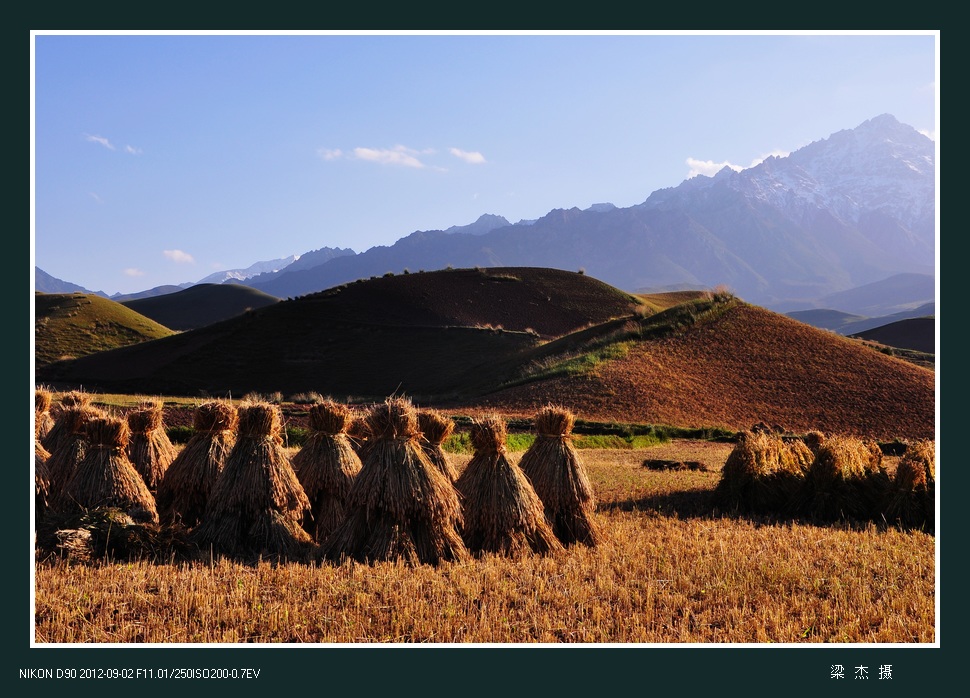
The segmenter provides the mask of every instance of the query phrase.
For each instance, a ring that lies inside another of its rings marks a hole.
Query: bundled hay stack
[[[134,521],[158,523],[158,517],[154,498],[127,456],[129,433],[127,422],[123,418],[103,413],[88,419],[85,429],[88,446],[74,473],[61,491],[55,492],[50,509],[62,515],[82,514],[88,510],[108,508],[116,508],[128,514]]]
[[[236,441],[236,431],[238,424],[238,411],[231,402],[215,400],[200,404],[195,410],[193,435],[167,468],[157,489],[156,501],[161,521],[167,524],[178,523],[188,527],[194,527],[200,523],[205,512],[208,501],[215,484]]]
[[[45,388],[40,387],[35,389],[35,419],[36,425],[35,434],[35,438],[44,439],[50,431],[54,424],[54,419],[50,412],[53,400],[53,393]]]
[[[826,438],[824,433],[818,430],[812,430],[803,435],[803,441],[813,454],[816,454],[821,446],[825,441]]]
[[[464,522],[460,531],[467,547],[475,554],[496,553],[514,557],[529,553],[546,554],[563,548],[545,517],[544,506],[528,479],[518,466],[509,461],[506,452],[506,424],[498,415],[486,415],[472,422],[470,434],[474,455],[456,481],[456,488],[462,497]]]
[[[34,468],[35,490],[35,526],[37,521],[45,516],[49,505],[50,489],[50,473],[47,463],[51,455],[41,444],[39,435],[40,429],[40,424],[38,421],[35,425],[35,455]]]
[[[566,546],[579,543],[595,547],[602,536],[593,518],[596,505],[594,494],[583,465],[572,442],[572,431],[576,417],[565,408],[549,405],[539,410],[535,417],[536,439],[521,457],[520,466],[543,503],[546,517],[558,539]]]
[[[775,433],[762,431],[746,431],[739,434],[737,444],[729,455],[722,469],[721,477],[713,492],[713,502],[724,509],[755,513],[778,514],[789,511],[796,505],[797,497],[814,457],[809,447],[800,439],[787,440]]]
[[[923,528],[930,531],[935,530],[935,442],[931,440],[921,440],[907,444],[906,450],[899,462],[886,498],[885,510],[887,520],[909,527]]]
[[[345,504],[354,480],[362,467],[362,463],[347,434],[347,428],[351,419],[351,414],[348,406],[332,401],[326,401],[312,406],[309,413],[310,435],[304,445],[292,458],[292,463],[297,476],[311,504],[310,514],[304,522],[304,527],[318,542],[322,542],[345,518]]]
[[[279,407],[266,402],[255,402],[239,407],[238,412],[238,427],[236,441],[210,494],[202,521],[192,532],[192,539],[204,548],[211,548],[215,553],[228,556],[254,559],[258,557],[295,558],[305,555],[312,540],[301,525],[310,503],[294,472],[289,458],[282,444],[282,422]]]
[[[348,495],[346,518],[323,543],[321,551],[326,558],[337,561],[345,557],[361,562],[401,560],[409,564],[437,564],[443,561],[459,561],[469,557],[459,532],[462,516],[459,495],[452,482],[433,465],[420,446],[416,412],[409,399],[389,398],[372,409],[367,416],[368,443],[361,468]]]
[[[143,402],[128,414],[127,419],[131,434],[129,441],[127,454],[136,469],[143,478],[150,491],[154,494],[162,480],[166,471],[178,453],[168,436],[163,425],[163,404],[161,400],[150,400]]]
[[[423,437],[420,441],[422,447],[434,465],[454,483],[459,474],[449,460],[442,446],[443,442],[453,433],[455,426],[453,421],[436,410],[423,410],[418,412],[418,427]]]
[[[347,426],[347,433],[350,440],[351,444],[358,456],[362,456],[363,452],[368,440],[367,412],[359,409],[352,409],[350,413]]]
[[[64,406],[55,421],[54,427],[48,435],[47,444],[41,439],[41,444],[50,454],[46,464],[49,475],[49,495],[54,498],[59,490],[63,489],[76,471],[78,465],[85,455],[88,447],[87,424],[90,419],[105,417],[105,412],[88,404],[78,403]]]
[[[796,512],[824,521],[831,521],[843,518],[878,518],[881,514],[878,503],[882,500],[888,477],[882,463],[882,455],[877,443],[850,436],[834,436],[827,439],[820,445],[802,486],[796,497]]]
[[[76,430],[77,415],[82,413],[91,408],[91,395],[78,391],[71,391],[61,396],[56,415],[52,416],[54,421],[46,435],[42,436],[42,445],[53,455],[64,444],[73,441]]]

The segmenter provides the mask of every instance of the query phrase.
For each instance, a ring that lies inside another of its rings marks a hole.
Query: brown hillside
[[[884,355],[841,336],[825,332],[756,306],[738,303],[719,317],[660,340],[635,342],[624,357],[601,363],[584,376],[534,382],[505,390],[484,398],[485,407],[528,416],[548,401],[563,403],[588,420],[666,424],[696,427],[748,428],[761,421],[798,433],[814,429],[882,438],[935,438],[935,373]]]

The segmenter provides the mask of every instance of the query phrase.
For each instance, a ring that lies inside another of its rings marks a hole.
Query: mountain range
[[[330,247],[211,276],[199,282],[242,283],[276,298],[292,298],[387,273],[460,267],[531,266],[585,271],[611,285],[632,292],[725,288],[744,300],[784,313],[819,308],[822,299],[837,298],[839,293],[901,275],[918,275],[932,283],[935,272],[936,170],[934,141],[886,113],[798,149],[785,157],[770,157],[756,166],[739,171],[726,167],[712,177],[697,175],[674,187],[654,191],[643,203],[623,209],[604,202],[586,208],[556,209],[536,220],[511,223],[503,217],[487,213],[470,225],[409,233],[390,246],[377,246],[361,252]],[[123,297],[122,301],[158,294],[157,289]],[[47,291],[48,279],[38,274],[37,290]]]

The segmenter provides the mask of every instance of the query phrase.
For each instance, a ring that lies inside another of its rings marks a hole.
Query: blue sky
[[[939,33],[895,31],[891,33],[569,34],[119,34],[33,33],[33,262],[49,274],[96,292],[131,293],[161,285],[193,282],[216,272],[329,246],[363,250],[392,243],[411,232],[469,224],[486,212],[514,222],[541,217],[551,210],[608,202],[624,207],[641,203],[654,191],[724,167],[747,168],[770,154],[784,154],[886,112],[936,139],[939,126]]]

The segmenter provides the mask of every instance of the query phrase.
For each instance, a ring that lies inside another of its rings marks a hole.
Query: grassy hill
[[[94,294],[75,293],[51,294],[37,292],[35,296],[35,363],[38,368],[59,360],[80,357],[169,336],[175,334],[173,330],[116,302]]]
[[[368,401],[403,392],[423,404],[433,404],[468,413],[485,407],[527,416],[546,402],[562,402],[586,420],[744,429],[760,421],[802,431],[812,429],[867,434],[880,438],[932,436],[935,422],[934,372],[880,353],[849,339],[723,295],[635,297],[579,273],[544,269],[493,269],[457,270],[380,277],[281,302],[208,327],[47,367],[37,379],[61,389],[82,385],[105,392],[181,395],[242,395],[249,392],[294,394],[313,391],[347,401]]]
[[[200,284],[172,293],[121,301],[121,304],[169,328],[181,331],[195,329],[242,314],[249,310],[279,303],[280,299],[247,286],[236,284]]]
[[[936,349],[935,334],[936,324],[934,316],[901,320],[851,335],[853,337],[874,342],[891,347],[895,347],[914,350],[928,354],[935,354]]]

